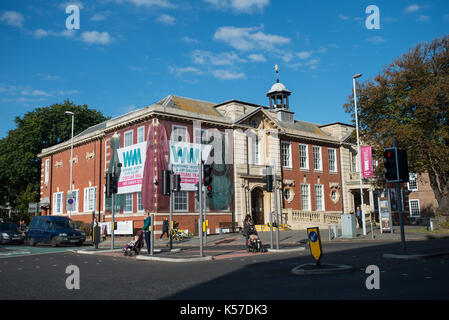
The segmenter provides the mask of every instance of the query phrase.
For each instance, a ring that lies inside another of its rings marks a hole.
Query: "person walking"
[[[150,254],[150,234],[151,220],[150,213],[147,209],[145,216],[146,216],[145,222],[144,220],[144,225],[142,229],[145,233],[145,240],[147,248],[147,253]]]
[[[360,229],[361,227],[362,229],[362,211],[361,211],[359,206],[357,206],[356,215],[357,221]]]
[[[160,237],[161,240],[164,234],[167,234],[167,238],[169,238],[169,223],[168,218],[164,218],[162,228],[162,233]]]

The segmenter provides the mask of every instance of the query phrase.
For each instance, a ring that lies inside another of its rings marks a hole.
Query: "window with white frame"
[[[143,193],[139,192],[137,194],[137,208],[138,212],[143,212],[144,210],[144,209],[142,201],[142,194]]]
[[[124,195],[125,201],[123,211],[125,213],[132,213],[133,211],[133,193],[128,193]]]
[[[194,131],[194,143],[199,144],[207,144],[208,142],[208,137],[207,130],[203,129],[198,129],[197,127]]]
[[[251,137],[252,141],[252,147],[253,163],[254,165],[258,165],[260,160],[259,140],[259,138],[257,134],[256,134]]]
[[[91,212],[96,210],[96,187],[87,187],[89,188],[84,188],[84,212]]]
[[[291,152],[291,143],[289,142],[282,141],[281,144],[281,153],[282,167],[290,168],[292,167]]]
[[[305,211],[309,211],[311,210],[310,201],[310,185],[308,184],[301,184],[301,210]]]
[[[330,148],[328,150],[329,169],[330,172],[337,172],[337,162],[336,149]]]
[[[53,214],[62,214],[63,212],[63,192],[57,192],[53,194]]]
[[[417,174],[413,173],[410,173],[409,176],[408,189],[410,191],[418,191],[418,187]]]
[[[321,147],[315,146],[313,146],[313,164],[314,170],[318,170],[321,171],[322,169],[322,162],[321,151]]]
[[[307,145],[301,144],[299,144],[299,161],[300,169],[309,169],[308,153],[308,149]]]
[[[72,190],[72,194],[73,194],[75,199],[74,200],[75,204],[74,205],[74,210],[70,212],[78,212],[79,210],[79,189],[75,189],[77,190]],[[70,192],[69,190],[68,193]]]
[[[172,141],[185,142],[189,142],[188,138],[188,134],[187,127],[183,126],[174,125],[172,128],[172,132],[171,139]]]
[[[351,153],[351,160],[352,168],[351,166],[352,172],[357,172],[357,154],[355,153]]]
[[[49,171],[50,163],[50,159],[46,159],[45,162],[44,176],[45,178],[44,177],[44,182],[47,183],[49,182]]]
[[[174,211],[188,211],[188,192],[186,191],[181,191],[177,192],[174,192]]]
[[[131,130],[124,133],[124,147],[131,146],[133,143],[133,130]]]
[[[137,143],[140,143],[145,141],[145,128],[146,127],[142,126],[138,128],[137,129]]]
[[[413,217],[420,217],[420,211],[419,200],[417,199],[411,199],[410,201],[409,199],[410,216]]]
[[[316,211],[323,211],[325,210],[324,201],[324,190],[323,185],[319,184],[317,185],[315,185],[315,197]]]

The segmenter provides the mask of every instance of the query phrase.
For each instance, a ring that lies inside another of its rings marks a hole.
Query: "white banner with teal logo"
[[[145,162],[146,158],[146,142],[136,144],[122,148],[117,150],[120,164],[122,164],[120,177],[118,185],[118,194],[132,193],[141,191],[144,167]]]
[[[169,141],[169,162],[172,166],[172,170],[175,174],[179,174],[181,177],[181,190],[186,191],[195,191],[197,182],[199,181],[199,164],[200,150],[202,150],[203,160],[206,160],[211,149],[211,145],[205,145],[183,142]]]

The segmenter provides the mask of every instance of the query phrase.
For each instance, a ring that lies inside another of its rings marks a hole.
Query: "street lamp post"
[[[357,74],[353,76],[353,89],[354,93],[355,115],[356,125],[357,145],[358,149],[359,169],[360,190],[361,204],[362,223],[363,231],[363,235],[366,235],[366,226],[364,210],[363,190],[362,185],[362,166],[361,153],[359,137],[358,122],[358,109],[357,105],[356,86],[356,79],[361,77],[363,75],[361,74]]]
[[[74,127],[74,113],[70,111],[66,111],[65,114],[70,115],[72,116],[72,120],[71,137],[71,148],[70,167],[70,196],[72,196],[72,175],[73,157],[73,145]],[[70,212],[72,211],[68,211],[69,219],[70,217]]]

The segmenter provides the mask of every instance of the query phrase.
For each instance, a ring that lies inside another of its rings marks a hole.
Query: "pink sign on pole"
[[[372,161],[372,150],[371,146],[367,146],[365,147],[361,147],[361,154],[362,170],[362,174],[363,178],[375,177],[374,176]]]

